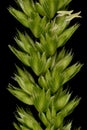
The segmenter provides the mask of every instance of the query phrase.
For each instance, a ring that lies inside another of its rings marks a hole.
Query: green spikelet
[[[31,31],[32,38],[27,31],[23,32],[17,31],[17,37],[16,35],[15,40],[17,47],[9,45],[10,50],[14,53],[19,60],[23,63],[21,67],[16,66],[16,72],[14,75],[13,79],[17,84],[17,86],[9,84],[8,89],[12,94],[22,102],[30,106],[31,105],[36,109],[38,118],[31,112],[31,109],[18,108],[17,111],[18,114],[16,116],[18,123],[14,123],[14,127],[18,130],[71,130],[72,126],[72,121],[65,120],[65,116],[66,117],[73,112],[76,107],[79,103],[81,98],[77,97],[71,99],[71,92],[63,86],[71,79],[81,70],[82,64],[77,62],[71,65],[72,58],[73,60],[73,55],[71,51],[66,51],[65,46],[68,41],[78,28],[80,24],[76,23],[70,27],[70,22],[75,18],[81,17],[79,12],[76,13],[72,10],[67,10],[67,7],[72,0],[40,0],[36,1],[30,0],[17,0],[18,9],[12,8],[14,7],[9,7],[9,11],[22,25]],[[28,68],[31,69],[31,72],[28,71]]]

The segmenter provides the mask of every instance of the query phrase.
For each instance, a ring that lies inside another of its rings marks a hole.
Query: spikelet
[[[36,1],[30,0],[17,0],[18,10],[13,7],[9,7],[9,11],[22,25],[28,29],[32,36],[30,36],[28,32],[23,33],[18,30],[17,32],[17,36],[14,38],[16,43],[17,47],[10,45],[9,46],[10,49],[23,64],[24,69],[20,67],[16,66],[17,70],[14,75],[13,79],[17,84],[17,86],[9,84],[8,89],[12,94],[22,102],[30,106],[31,104],[36,109],[39,120],[35,118],[36,116],[29,110],[27,111],[22,108],[18,108],[17,111],[18,115],[16,115],[17,121],[18,119],[18,124],[14,123],[14,127],[18,130],[71,130],[72,121],[65,121],[65,117],[72,113],[73,111],[80,102],[80,98],[78,97],[71,99],[71,92],[65,88],[64,90],[64,85],[78,73],[82,67],[82,64],[77,62],[71,65],[71,63],[73,56],[71,51],[67,51],[64,47],[68,41],[78,28],[79,24],[75,23],[74,25],[70,26],[70,22],[75,18],[80,18],[80,12],[74,13],[74,10],[67,10],[67,7],[72,0],[40,0]],[[31,69],[31,72],[28,71],[27,68]]]

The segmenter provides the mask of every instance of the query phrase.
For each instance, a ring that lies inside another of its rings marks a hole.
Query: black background
[[[16,33],[16,28],[23,29],[23,28],[9,13],[7,9],[9,6],[10,5],[14,5],[14,1],[12,0],[0,0],[0,130],[14,130],[14,128],[12,124],[15,119],[14,117],[14,113],[16,109],[17,104],[19,104],[21,103],[7,91],[7,88],[8,84],[10,81],[15,69],[15,63],[18,63],[18,61],[16,57],[10,51],[8,47],[9,44],[14,44],[14,40],[13,39]],[[79,61],[84,64],[83,68],[81,70],[69,83],[72,90],[74,94],[79,96],[82,98],[80,103],[73,113],[70,117],[72,120],[73,118],[73,124],[75,127],[80,126],[82,126],[82,130],[87,130],[87,87],[87,7],[86,0],[82,1],[83,0],[72,0],[72,3],[70,4],[70,8],[74,10],[76,12],[81,11],[81,15],[82,17],[83,18],[75,20],[77,21],[81,24],[79,28],[72,37],[68,43],[68,45],[67,46],[73,50],[74,54],[74,61]]]

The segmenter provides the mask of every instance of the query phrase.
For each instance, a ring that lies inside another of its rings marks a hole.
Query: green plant
[[[23,64],[23,68],[16,66],[17,70],[15,74],[13,79],[17,82],[17,86],[9,84],[8,89],[11,93],[21,101],[26,104],[30,106],[31,104],[37,110],[38,120],[35,116],[31,111],[30,108],[27,110],[23,108],[17,108],[17,112],[16,117],[19,122],[13,124],[17,130],[43,130],[41,129],[50,130],[71,130],[71,126],[72,122],[64,119],[70,114],[71,114],[78,104],[80,100],[80,98],[76,96],[73,100],[71,97],[71,93],[69,89],[64,87],[66,83],[76,75],[80,70],[83,64],[77,63],[71,65],[71,63],[73,56],[71,51],[66,51],[65,45],[79,26],[77,22],[73,25],[70,25],[71,21],[75,18],[81,17],[80,12],[76,13],[73,13],[73,10],[68,11],[68,7],[71,1],[72,0],[40,0],[36,1],[30,0],[17,0],[18,9],[12,8],[14,7],[9,7],[9,12],[24,26],[30,30],[31,34],[29,35],[28,31],[24,32],[17,31],[17,35],[15,38],[16,44],[17,42],[17,47],[9,45],[9,47],[11,50],[18,58]],[[32,71],[32,73],[27,70],[28,66]]]

